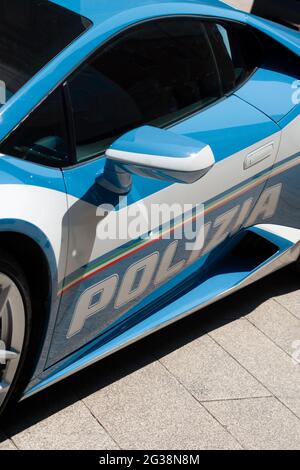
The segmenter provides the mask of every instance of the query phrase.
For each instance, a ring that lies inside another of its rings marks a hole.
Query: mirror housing
[[[190,184],[199,180],[211,169],[215,162],[214,156],[210,146],[190,138],[178,135],[168,130],[159,129],[151,126],[144,126],[125,134],[114,142],[106,152],[107,161],[101,183],[103,187],[119,194],[127,194],[130,190],[132,182],[132,174],[137,174],[151,178],[164,180],[175,183]]]

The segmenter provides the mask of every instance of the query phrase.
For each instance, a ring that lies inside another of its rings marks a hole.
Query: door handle
[[[245,170],[259,163],[264,160],[273,156],[274,150],[274,142],[272,142],[254,151],[247,155],[244,162],[244,168]]]

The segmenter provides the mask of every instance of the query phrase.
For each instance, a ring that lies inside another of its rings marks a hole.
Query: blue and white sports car
[[[289,264],[297,265],[300,253],[300,38],[298,32],[231,8],[216,0],[0,0],[0,289],[0,404],[2,411],[11,397],[27,397],[143,337]]]

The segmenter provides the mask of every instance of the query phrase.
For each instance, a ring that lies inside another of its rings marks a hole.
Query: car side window
[[[213,47],[215,56],[220,70],[220,75],[222,80],[223,92],[226,94],[231,92],[245,82],[260,63],[262,54],[261,46],[258,40],[252,31],[245,27],[231,23],[224,23],[216,24],[211,22],[207,22],[208,37]]]
[[[205,26],[201,20],[190,18],[173,18],[147,22],[130,29],[105,46],[70,78],[68,82],[73,111],[76,140],[77,158],[79,162],[98,156],[119,136],[129,130],[147,123],[162,127],[205,107],[222,97],[222,88],[215,58],[208,40]]]
[[[0,151],[6,155],[13,156],[36,163],[56,167],[65,166],[68,162],[68,141],[66,128],[62,89],[58,88],[43,102],[27,118],[4,142],[0,147]]]

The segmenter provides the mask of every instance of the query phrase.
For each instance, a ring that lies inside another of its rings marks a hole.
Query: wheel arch
[[[51,278],[48,261],[42,248],[31,238],[19,232],[0,231],[0,246],[12,256],[19,264],[22,268],[28,282],[32,294],[34,294],[44,298],[49,298],[52,290],[51,285]],[[38,285],[40,289],[36,289]]]
[[[36,352],[39,354],[44,344],[50,320],[52,308],[53,299],[57,298],[58,282],[57,264],[54,252],[50,242],[42,231],[33,225],[24,221],[12,220],[0,220],[0,247],[11,255],[21,267],[29,285],[33,311],[39,332],[39,338]],[[38,355],[35,362],[38,363],[39,357]]]
[[[39,261],[46,277],[49,287],[49,294],[58,289],[57,288],[58,277],[57,270],[57,264],[54,251],[48,238],[40,229],[28,222],[14,219],[13,220],[5,219],[0,221],[0,239],[2,248],[7,248],[14,257],[17,257],[20,264],[23,268],[25,273],[32,270],[33,261],[35,262]],[[34,256],[34,259],[30,258],[30,255]],[[30,260],[30,264],[26,262]],[[31,282],[29,278],[27,282]]]

